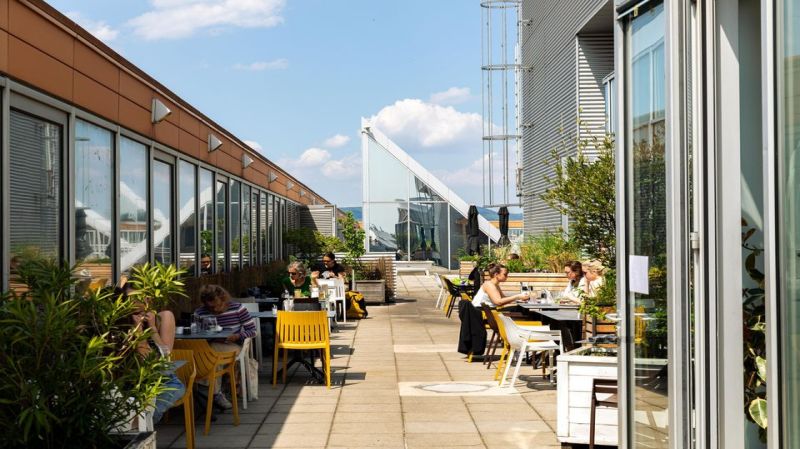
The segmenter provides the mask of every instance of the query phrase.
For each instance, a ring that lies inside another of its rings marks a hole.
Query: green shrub
[[[50,260],[31,259],[22,261],[17,268],[18,280],[26,286],[3,294],[0,300],[0,428],[3,435],[3,446],[12,448],[117,447],[111,433],[147,407],[164,388],[161,381],[166,362],[153,351],[146,358],[136,351],[138,344],[148,338],[150,331],[136,332],[130,317],[135,310],[137,293],[128,298],[113,295],[111,289],[102,289],[78,291],[74,269]],[[180,293],[182,287],[176,279],[180,271],[159,266],[146,265],[134,271],[131,280],[157,304],[163,303],[167,292]]]
[[[527,237],[524,242],[520,244],[519,253],[520,259],[525,267],[529,267],[534,270],[554,272],[561,272],[566,262],[581,259],[581,252],[578,243],[571,239],[564,236],[562,232],[558,231],[549,231],[541,234]]]

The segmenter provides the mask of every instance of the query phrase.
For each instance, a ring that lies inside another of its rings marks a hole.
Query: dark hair
[[[568,265],[571,271],[576,273],[578,276],[578,278],[585,276],[582,267],[582,263],[579,261],[571,261]]]
[[[212,301],[217,298],[222,298],[223,300],[230,301],[231,297],[229,293],[222,287],[218,285],[214,284],[208,284],[200,288],[199,295],[200,299],[204,304]]]
[[[502,270],[507,270],[507,267],[505,265],[497,263],[490,263],[487,267],[487,272],[489,273],[490,277],[494,277],[502,272]]]
[[[516,253],[509,253],[507,257],[508,260],[516,260],[520,259],[520,256]]]
[[[206,253],[202,253],[204,254],[201,254],[201,259],[206,257],[211,258],[210,254]]]
[[[332,252],[326,252],[328,253],[324,253],[323,256],[324,257],[330,258],[333,261],[337,260],[336,259],[336,257],[334,253]]]

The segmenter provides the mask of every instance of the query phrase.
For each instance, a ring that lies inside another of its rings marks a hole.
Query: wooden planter
[[[590,349],[579,348],[557,357],[558,382],[557,387],[557,437],[562,444],[589,444],[590,402],[593,379],[617,379],[617,356],[588,355]],[[619,416],[616,408],[598,408],[596,411],[595,444],[617,446]]]
[[[362,294],[366,302],[384,302],[386,298],[385,280],[354,280],[355,285],[354,289]]]
[[[587,338],[589,336],[595,336],[603,334],[616,334],[617,331],[616,322],[609,320],[600,320],[583,314],[583,338]],[[603,312],[607,314],[613,313],[617,310],[613,307],[602,307]]]
[[[544,289],[550,290],[553,295],[563,290],[566,286],[567,280],[564,274],[560,273],[524,273],[510,272],[506,282],[501,283],[500,287],[508,295],[517,294],[520,290],[521,283],[526,283],[533,294],[537,294]],[[475,266],[475,262],[471,261],[460,261],[459,276],[465,279]],[[488,275],[484,272],[484,278],[488,280]]]

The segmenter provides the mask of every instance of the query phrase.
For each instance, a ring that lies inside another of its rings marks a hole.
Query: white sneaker
[[[227,410],[232,409],[232,405],[230,401],[226,398],[224,394],[220,393],[219,393],[214,396],[214,404],[219,408],[223,410]]]

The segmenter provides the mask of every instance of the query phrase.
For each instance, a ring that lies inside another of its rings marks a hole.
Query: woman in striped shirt
[[[218,325],[224,330],[233,332],[228,338],[209,342],[211,346],[217,352],[234,352],[238,354],[245,339],[256,336],[256,329],[254,321],[249,312],[242,304],[232,301],[229,293],[219,285],[210,284],[202,287],[200,291],[200,298],[203,305],[194,312],[199,318],[210,316],[215,317]],[[215,390],[218,392],[214,399],[216,405],[223,409],[229,409],[233,407],[220,390],[222,380],[218,378]]]

